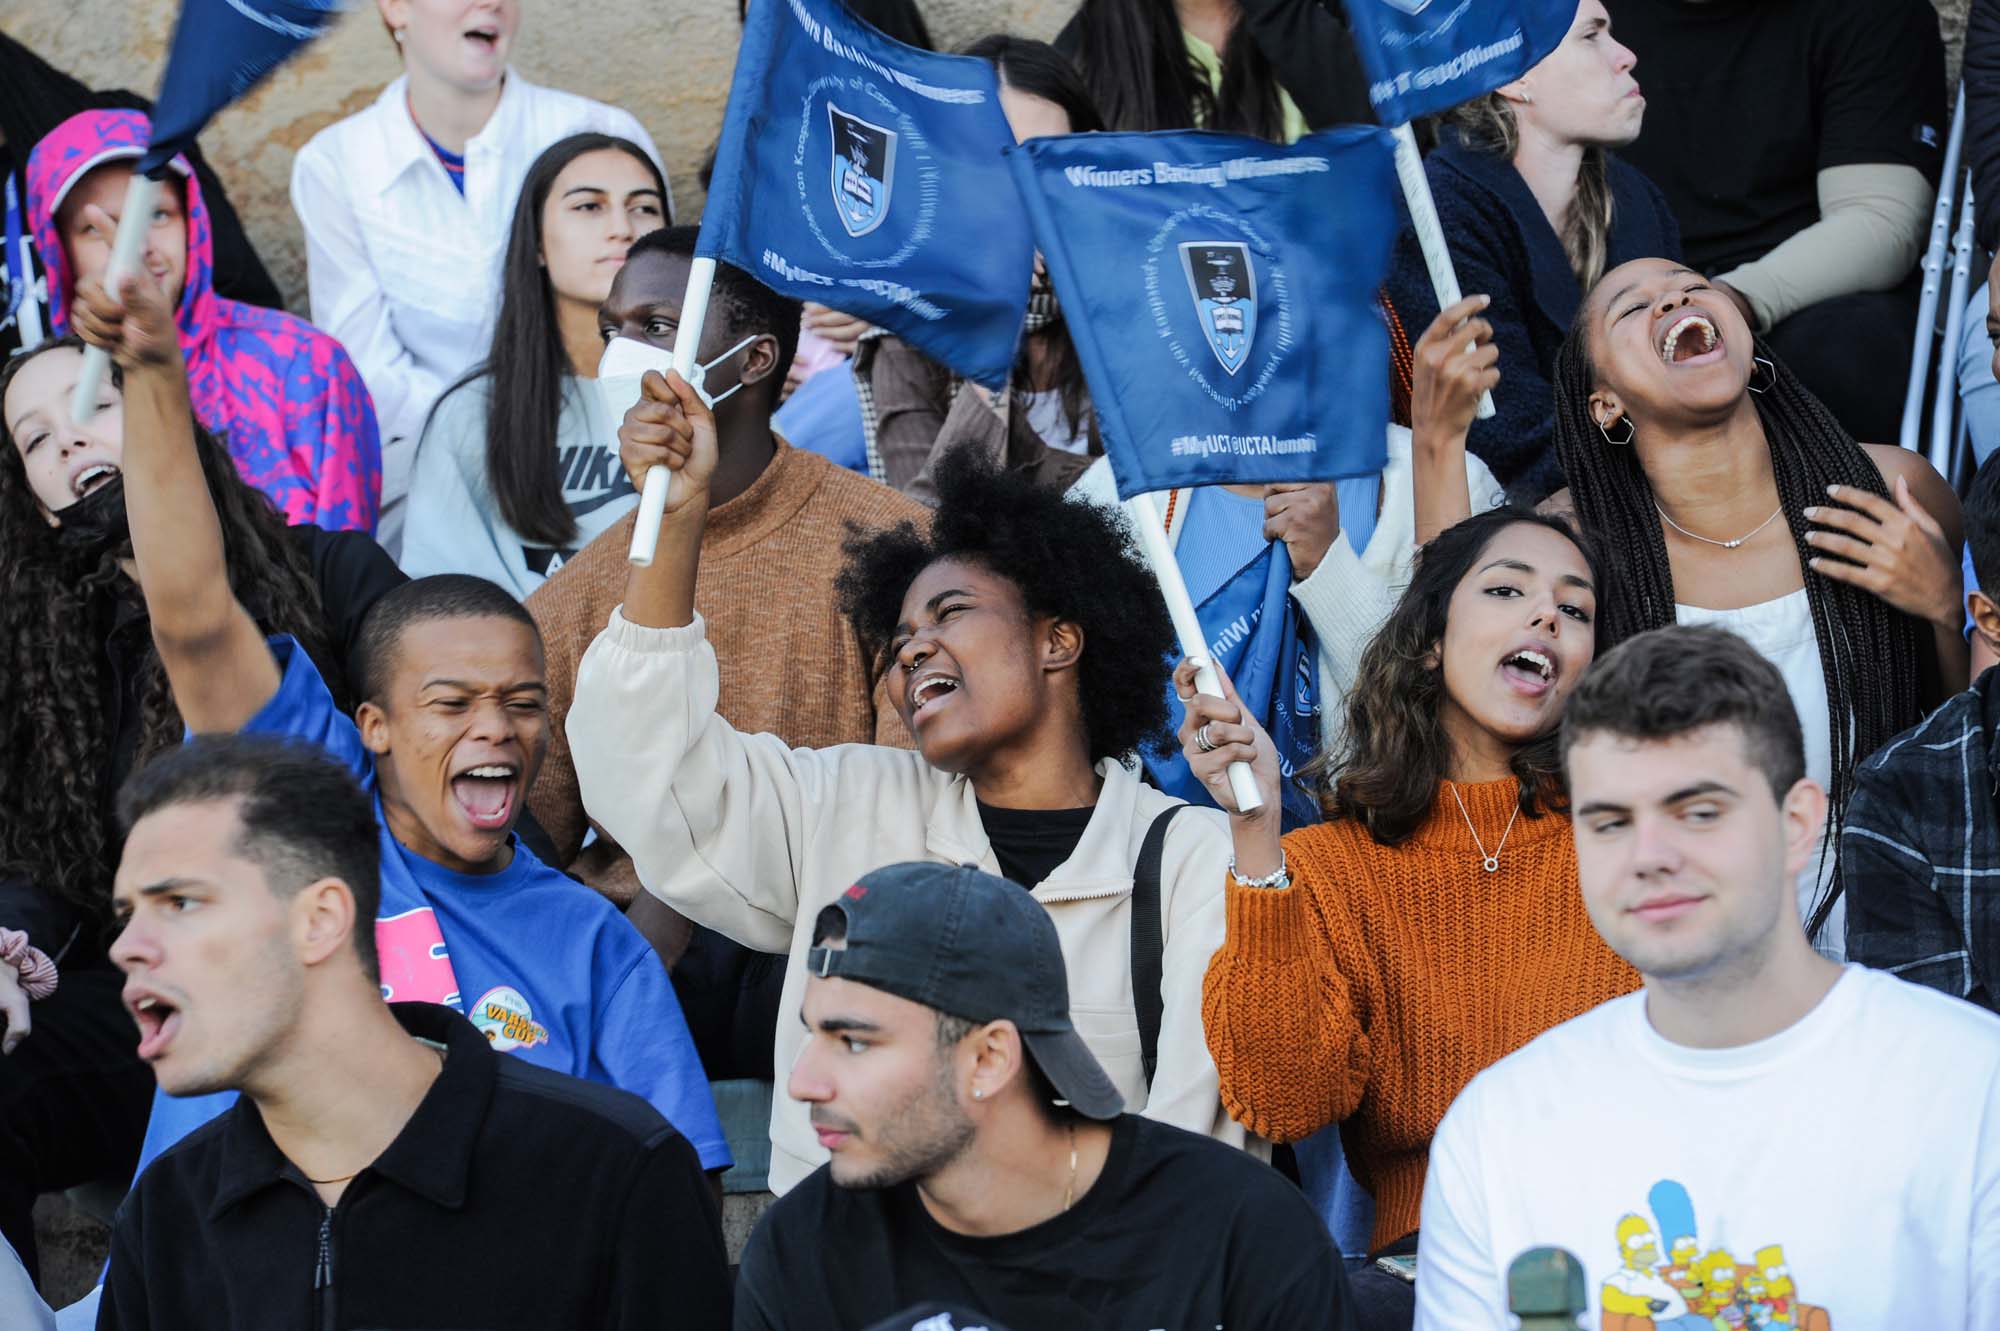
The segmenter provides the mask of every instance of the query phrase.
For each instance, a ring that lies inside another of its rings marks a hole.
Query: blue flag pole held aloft
[[[1196,663],[1196,688],[1199,693],[1219,698],[1224,696],[1220,677],[1208,653],[1207,640],[1171,544],[1166,539],[1164,519],[1150,493],[1140,493],[1124,501],[1127,514],[1140,540],[1141,548],[1158,581],[1183,655]],[[1246,813],[1264,807],[1250,764],[1234,761],[1226,770],[1237,809]]]
[[[1432,283],[1439,310],[1445,310],[1462,299],[1462,293],[1412,128],[1404,122],[1393,129],[1397,175]],[[1490,391],[1483,391],[1476,410],[1477,418],[1490,419],[1497,413]]]
[[[1380,130],[1342,129],[1311,134],[1290,147],[1215,133],[1089,134],[1030,140],[1008,155],[1084,370],[1117,486],[1176,628],[1181,654],[1197,663],[1199,691],[1223,697],[1208,641],[1153,497],[1160,489],[1234,483],[1310,482],[1378,472],[1384,461],[1388,406],[1388,336],[1374,302],[1396,234],[1392,150]],[[1246,763],[1228,770],[1238,809],[1263,805]]]
[[[672,357],[673,371],[691,383],[717,266],[714,258],[696,257],[692,262],[681,306],[682,318],[676,328]],[[646,472],[628,557],[631,566],[645,568],[653,562],[667,502],[674,496],[673,486],[684,484],[678,473],[656,465]]]
[[[1410,123],[1488,94],[1523,75],[1553,51],[1569,31],[1577,10],[1576,0],[1345,0],[1359,55],[1370,79],[1370,100],[1382,124],[1395,126],[1398,177],[1441,311],[1463,298]],[[1482,394],[1477,415],[1488,419],[1495,413],[1490,393]]]
[[[676,367],[690,369],[715,262],[728,262],[785,295],[824,304],[884,328],[967,378],[997,389],[1005,383],[1014,361],[1033,274],[1033,241],[1011,189],[1002,152],[1014,139],[999,105],[997,74],[985,60],[934,54],[893,41],[858,19],[836,0],[761,0],[748,11],[676,345]],[[648,473],[633,538],[632,563],[650,562],[667,496],[665,475]]]
[[[173,156],[192,145],[199,132],[217,112],[244,95],[325,28],[342,7],[342,0],[183,0],[153,116],[151,138],[129,184],[103,281],[114,298],[124,280],[136,272],[162,182],[170,171]],[[88,347],[72,396],[71,417],[80,423],[92,417],[109,356],[102,348]]]

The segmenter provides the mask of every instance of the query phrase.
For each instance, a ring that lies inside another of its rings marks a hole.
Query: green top
[[[1219,54],[1209,43],[1190,32],[1184,31],[1184,39],[1189,52],[1206,72],[1212,91],[1219,95],[1222,73]],[[1283,128],[1283,143],[1292,144],[1309,131],[1309,127],[1304,117],[1287,92],[1280,86],[1279,94]]]

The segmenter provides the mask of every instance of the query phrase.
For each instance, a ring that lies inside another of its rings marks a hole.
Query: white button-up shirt
[[[574,133],[599,132],[631,139],[659,164],[655,143],[631,113],[568,92],[534,85],[510,69],[492,118],[465,146],[464,195],[460,195],[410,113],[404,76],[390,83],[371,106],[317,133],[295,157],[290,196],[306,236],[311,320],[344,344],[371,392],[384,444],[383,524],[385,540],[399,536],[400,500],[407,489],[410,457],[428,411],[441,391],[488,353],[499,296],[499,270],[520,189],[529,167],[548,146]]]

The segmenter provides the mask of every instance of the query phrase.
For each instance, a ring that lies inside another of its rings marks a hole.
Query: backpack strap
[[[1150,1091],[1157,1062],[1159,1034],[1163,1017],[1163,946],[1161,880],[1165,838],[1172,819],[1189,805],[1176,804],[1159,814],[1146,832],[1135,868],[1131,912],[1130,957],[1135,1008],[1138,1020],[1144,1078]]]

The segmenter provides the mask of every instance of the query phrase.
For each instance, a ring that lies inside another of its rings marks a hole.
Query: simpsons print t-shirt
[[[1532,1249],[1563,1248],[1582,1266],[1590,1331],[1888,1331],[1987,1331],[2000,1326],[2000,1017],[1880,972],[1850,966],[1809,1014],[1776,1036],[1741,1048],[1693,1049],[1666,1041],[1647,1020],[1644,991],[1607,1003],[1551,1031],[1475,1078],[1449,1111],[1433,1143],[1423,1207],[1418,1272],[1417,1331],[1513,1328],[1507,1308],[1508,1266]]]

